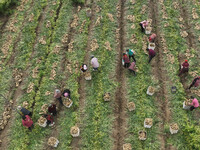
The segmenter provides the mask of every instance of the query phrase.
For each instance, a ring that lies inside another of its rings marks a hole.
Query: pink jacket
[[[195,108],[199,107],[199,103],[197,99],[195,97],[190,105],[194,106]]]
[[[200,82],[200,79],[196,81],[194,85],[196,87],[198,87]]]
[[[132,62],[129,68],[128,69],[135,71],[135,62]]]
[[[145,21],[139,22],[142,24],[143,28],[146,28],[148,25],[148,21],[144,20]]]
[[[95,57],[91,59],[91,63],[93,67],[94,68],[98,68],[99,66],[98,59]]]
[[[149,38],[150,43],[153,39],[154,41],[156,37],[156,34],[154,32]]]
[[[28,128],[32,126],[33,122],[30,117],[31,116],[26,115],[25,117],[27,118],[24,120],[22,120],[23,127],[24,126]]]

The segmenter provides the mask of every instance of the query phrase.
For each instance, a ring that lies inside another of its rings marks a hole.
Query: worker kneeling
[[[129,71],[135,75],[136,75],[135,71],[136,67],[134,60],[130,65],[128,69]]]

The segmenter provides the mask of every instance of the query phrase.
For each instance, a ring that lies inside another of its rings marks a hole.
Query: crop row
[[[100,65],[99,72],[92,72],[92,81],[87,83],[86,96],[86,103],[84,123],[84,128],[82,132],[82,149],[111,149],[112,143],[111,138],[112,124],[113,116],[111,115],[113,110],[109,104],[103,101],[103,94],[109,91],[114,98],[116,84],[110,77],[114,75],[116,64],[115,66],[116,50],[116,45],[114,37],[116,36],[114,32],[117,27],[114,15],[116,12],[115,8],[117,3],[110,0],[106,0],[104,1],[98,1],[96,9],[96,17],[95,28],[93,31],[93,36],[92,41],[96,46],[92,47],[90,54],[94,54],[98,58]],[[110,43],[111,50],[108,50],[109,46],[105,46],[105,42]],[[112,102],[114,100],[112,97]],[[110,17],[109,19],[108,14]]]
[[[171,7],[171,5],[169,1],[165,1],[163,6],[162,0],[160,3],[160,9],[162,13],[160,13],[160,18],[162,18],[162,21],[160,22],[161,28],[161,40],[163,44],[162,46],[164,53],[164,59],[169,78],[171,82],[169,82],[168,91],[169,96],[171,105],[172,115],[172,121],[178,123],[178,124],[180,128],[180,133],[176,135],[173,135],[172,138],[168,139],[168,144],[172,144],[178,149],[185,149],[185,139],[187,139],[186,134],[187,136],[187,130],[189,130],[189,126],[192,125],[192,127],[195,123],[195,122],[192,118],[192,117],[191,113],[187,113],[186,111],[182,109],[182,104],[184,100],[188,98],[185,93],[185,91],[178,75],[179,65],[183,62],[179,62],[179,60],[180,54],[184,54],[188,53],[187,50],[188,46],[187,48],[186,40],[181,37],[182,32],[180,28],[180,24],[181,24],[178,20],[178,18],[175,18],[176,15],[180,17],[180,13],[178,9],[176,8],[177,6],[175,2],[174,5],[175,8]],[[183,56],[188,59],[191,67],[190,72],[191,71],[195,71],[192,68],[192,66],[195,66],[195,63],[197,59],[196,57],[190,57]],[[176,94],[172,94],[170,90],[171,90],[171,85],[176,86],[177,90]],[[196,52],[193,50],[189,50],[190,55],[195,55]],[[194,130],[198,131],[197,126],[196,126]],[[166,129],[167,129],[169,125],[165,125]],[[189,77],[190,81],[192,80],[191,76],[190,78]],[[190,119],[190,123],[188,123],[189,121]]]
[[[135,112],[128,112],[129,118],[128,124],[129,126],[128,131],[130,136],[126,139],[127,143],[131,143],[133,149],[159,149],[160,145],[157,134],[159,133],[159,125],[160,121],[156,114],[158,110],[157,106],[155,102],[155,95],[149,97],[146,93],[148,87],[151,86],[157,88],[158,82],[156,78],[152,74],[152,69],[150,64],[148,64],[148,57],[146,49],[148,44],[146,39],[147,37],[142,33],[140,29],[139,22],[143,21],[148,19],[148,5],[147,1],[140,1],[133,3],[128,1],[126,5],[127,9],[127,13],[126,17],[127,21],[126,29],[128,34],[127,37],[128,41],[126,49],[133,49],[136,53],[136,63],[137,69],[136,76],[134,76],[128,72],[127,73],[128,92],[128,96],[129,102],[134,102],[136,106]],[[151,129],[144,129],[144,122],[145,118],[153,118],[153,125]],[[147,140],[141,142],[138,137],[138,132],[142,130],[147,132]]]

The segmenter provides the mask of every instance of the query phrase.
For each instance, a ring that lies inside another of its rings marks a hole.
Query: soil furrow
[[[127,122],[126,117],[127,119],[126,112],[126,105],[127,101],[125,97],[125,86],[126,88],[125,79],[124,69],[121,62],[123,51],[125,47],[125,25],[124,21],[125,13],[125,4],[126,0],[121,0],[119,1],[120,13],[120,17],[118,18],[119,32],[120,36],[119,38],[119,42],[117,48],[118,53],[117,60],[116,77],[117,81],[120,85],[119,86],[116,90],[114,106],[115,107],[114,111],[115,121],[114,119],[113,131],[113,135],[114,143],[113,150],[121,150],[124,143],[125,135],[126,137]]]
[[[161,121],[161,123],[159,123],[159,127],[161,134],[158,135],[158,137],[161,143],[161,150],[168,149],[166,145],[166,142],[167,136],[161,133],[164,133],[164,125],[170,122],[170,114],[169,103],[167,95],[168,95],[167,88],[167,71],[166,73],[163,57],[162,44],[160,39],[161,39],[159,23],[159,19],[158,8],[157,4],[155,0],[150,0],[149,3],[150,12],[152,21],[152,24],[153,30],[157,36],[156,44],[156,48],[155,50],[157,54],[154,61],[150,62],[152,63],[152,72],[154,76],[158,79],[160,87],[159,91],[158,91],[156,96],[156,100],[158,104],[158,108],[159,112],[157,115],[158,117]]]
[[[79,101],[79,119],[77,123],[77,125],[80,129],[81,130],[83,129],[84,125],[82,124],[84,119],[84,112],[85,106],[86,92],[85,87],[86,89],[86,82],[84,76],[84,74],[82,74],[79,78],[78,80],[79,86],[78,92],[80,96]],[[92,0],[91,3],[92,3],[91,10],[91,14],[90,21],[91,21],[88,28],[88,38],[87,42],[86,53],[84,58],[84,62],[82,62],[88,66],[89,66],[89,61],[90,57],[89,56],[90,46],[92,39],[92,31],[94,27],[95,19],[95,4],[94,0]],[[72,149],[77,149],[81,147],[81,137],[76,137],[78,138],[73,138],[71,144]]]

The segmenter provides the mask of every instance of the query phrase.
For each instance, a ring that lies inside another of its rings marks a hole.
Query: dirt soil
[[[123,51],[125,47],[125,20],[124,22],[125,14],[125,4],[126,0],[119,0],[120,12],[120,16],[118,19],[118,23],[120,31],[119,30],[120,36],[119,43],[117,49],[118,53],[117,60],[116,77],[118,83],[120,84],[116,91],[115,97],[114,108],[114,115],[115,119],[113,125],[113,131],[112,136],[114,140],[114,143],[113,150],[122,150],[122,147],[124,143],[124,139],[126,138],[127,122],[126,106],[127,102],[126,98],[125,97],[126,93],[125,86],[126,88],[125,79],[125,70],[121,62]]]
[[[158,105],[158,111],[159,113],[157,115],[158,117],[161,121],[161,123],[159,123],[159,128],[161,133],[164,133],[164,125],[170,121],[170,116],[171,114],[169,106],[169,101],[167,95],[168,95],[167,88],[167,80],[168,80],[167,76],[167,72],[165,71],[165,67],[163,59],[163,54],[162,47],[160,39],[159,19],[158,16],[159,16],[158,11],[158,7],[156,2],[154,1],[156,0],[150,0],[149,3],[150,12],[151,16],[152,22],[153,31],[157,36],[155,44],[156,44],[156,48],[155,50],[157,54],[153,61],[151,62],[152,66],[152,72],[155,77],[155,78],[159,80],[159,84],[161,88],[160,88],[158,93],[156,93],[156,102]],[[159,133],[158,137],[161,143],[161,150],[170,149],[170,147],[167,147],[166,144],[166,135],[160,134]]]

